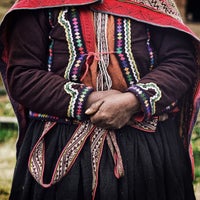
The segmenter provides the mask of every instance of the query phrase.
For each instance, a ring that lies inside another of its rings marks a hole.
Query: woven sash
[[[50,183],[44,183],[45,156],[45,142],[44,138],[52,129],[56,124],[56,122],[46,122],[41,136],[33,148],[30,155],[28,164],[29,170],[33,177],[39,184],[45,188],[47,188],[58,182],[65,176],[66,176],[69,171],[72,167],[84,145],[88,137],[90,136],[92,165],[93,182],[92,185],[92,198],[95,198],[96,189],[98,184],[98,173],[101,157],[105,139],[106,138],[114,160],[114,173],[117,179],[123,176],[124,172],[121,155],[117,144],[116,139],[115,133],[101,128],[96,127],[88,121],[80,123],[70,139],[65,146],[62,151],[56,163],[51,179]]]

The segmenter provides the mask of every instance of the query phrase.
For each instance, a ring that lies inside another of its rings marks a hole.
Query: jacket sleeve
[[[9,48],[9,61],[7,75],[9,90],[12,98],[32,111],[60,117],[64,118],[68,117],[80,120],[84,119],[84,106],[88,95],[92,92],[92,88],[79,83],[67,82],[65,78],[58,74],[48,71],[49,37],[50,26],[48,19],[48,13],[43,10],[38,10],[36,11],[28,11],[18,12],[10,30],[10,35],[8,39]]]
[[[159,115],[168,112],[172,112],[173,110],[188,91],[192,89],[192,85],[193,85],[196,78],[196,67],[194,55],[194,49],[192,39],[187,35],[179,31],[168,28],[161,28],[151,27],[150,31],[151,35],[151,43],[153,50],[154,57],[157,60],[155,68],[143,77],[140,79],[138,83],[128,88],[128,91],[133,92],[139,99],[141,103],[143,112],[144,112],[145,119],[149,119],[154,115]]]

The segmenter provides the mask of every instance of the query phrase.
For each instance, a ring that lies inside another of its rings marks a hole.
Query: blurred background
[[[9,195],[13,173],[15,162],[15,144],[17,137],[17,122],[11,105],[0,77],[0,200],[7,200]],[[177,5],[185,22],[193,31],[200,39],[200,0],[176,0]],[[197,200],[200,200],[200,116],[193,131],[192,142],[194,151],[195,163],[195,175],[194,186]],[[0,22],[8,9],[14,2],[14,0],[0,0]]]

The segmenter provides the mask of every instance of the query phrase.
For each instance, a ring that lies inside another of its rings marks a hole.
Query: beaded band
[[[45,114],[38,113],[30,111],[29,112],[29,117],[30,119],[34,119],[39,120],[45,122],[55,122],[59,123],[72,124],[78,124],[81,123],[77,120],[67,118],[65,119],[54,116],[49,115]]]
[[[155,62],[154,58],[154,54],[152,49],[150,39],[151,41],[151,36],[149,28],[147,28],[147,41],[146,45],[147,43],[147,48],[149,53],[150,61],[150,68],[149,66],[150,72],[154,67]]]
[[[129,92],[133,92],[131,93],[135,94],[136,98],[137,96],[142,106],[142,109],[144,113],[144,118],[146,119],[150,119],[152,115],[151,106],[150,99],[143,89],[142,89],[138,86],[136,85],[132,85],[134,86],[129,87],[127,91]]]
[[[48,65],[48,71],[51,71],[52,69],[53,55],[54,40],[49,34],[50,45],[49,43],[49,50]],[[49,23],[52,29],[54,26],[53,25],[52,18],[52,14],[50,10],[49,13]]]

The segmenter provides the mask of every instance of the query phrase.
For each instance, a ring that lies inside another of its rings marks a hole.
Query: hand
[[[104,98],[109,95],[119,94],[121,93],[120,91],[111,89],[112,90],[102,91],[98,91],[92,92],[88,98],[86,105],[86,111],[92,104],[96,103],[98,104],[96,105],[100,104],[98,103],[97,102],[100,100]],[[93,106],[93,110],[94,108],[95,107],[97,108],[96,112],[98,110],[98,106],[97,106]],[[95,112],[94,110],[92,111]]]
[[[134,114],[139,111],[140,104],[138,100],[135,96],[135,95],[129,92],[123,93],[117,92],[119,93],[116,93],[105,95],[105,97],[101,98],[94,103],[92,103],[90,107],[84,112],[88,115],[90,115],[90,119],[92,123],[99,127],[107,129],[118,129],[122,127],[128,123],[133,115]]]

